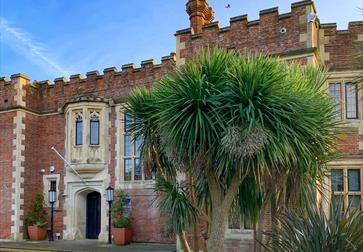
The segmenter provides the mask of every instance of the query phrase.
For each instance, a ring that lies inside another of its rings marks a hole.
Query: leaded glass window
[[[335,111],[335,116],[337,120],[340,120],[341,118],[341,84],[339,83],[330,83],[329,86],[329,94],[334,100],[336,104]]]
[[[99,117],[96,115],[92,115],[91,119],[90,120],[90,144],[93,145],[99,145],[100,130],[100,126]]]
[[[75,132],[76,133],[75,136],[75,144],[78,145],[82,145],[83,143],[83,122],[82,117],[78,116],[76,119]]]
[[[352,192],[356,192],[360,191],[360,171],[359,169],[349,169],[348,172],[348,191]]]
[[[124,169],[123,168],[124,176],[124,181],[136,181],[145,179],[146,180],[151,179],[152,177],[150,172],[147,172],[143,169],[140,157],[141,155],[141,151],[142,139],[138,137],[136,139],[129,131],[130,125],[133,121],[132,117],[127,113],[125,113],[123,123],[123,147]]]
[[[335,192],[337,191],[340,192],[344,190],[343,174],[343,170],[341,169],[335,169],[331,171],[331,183],[332,191]]]
[[[358,108],[357,89],[357,85],[352,83],[347,83],[345,84],[346,100],[346,118],[349,119],[354,119],[358,118]]]

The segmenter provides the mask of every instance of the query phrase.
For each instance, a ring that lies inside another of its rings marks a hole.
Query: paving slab
[[[95,252],[111,252],[115,251],[122,252],[142,252],[146,251],[151,252],[171,252],[176,251],[176,244],[166,244],[144,243],[134,243],[124,246],[111,245],[106,243],[93,240],[87,240],[67,241],[61,240],[63,241],[56,241],[52,242],[46,241],[40,241],[36,242],[34,241],[4,242],[0,242],[0,251],[19,252],[19,251],[28,252],[38,251],[42,252],[52,252],[56,251],[63,252],[80,252],[84,251]]]

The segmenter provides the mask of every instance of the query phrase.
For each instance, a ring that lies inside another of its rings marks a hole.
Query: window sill
[[[227,229],[225,233],[225,238],[228,239],[233,239],[242,240],[240,239],[247,240],[253,240],[254,238],[254,231],[251,229]]]
[[[119,184],[122,189],[133,189],[144,188],[148,188],[153,189],[155,185],[155,180],[139,180],[135,181],[135,180],[133,181],[120,181],[120,183]]]

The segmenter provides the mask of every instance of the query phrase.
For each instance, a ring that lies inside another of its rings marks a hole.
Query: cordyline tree
[[[192,224],[194,236],[193,250],[198,252],[198,219],[207,222],[207,247],[209,252],[224,251],[224,234],[227,227],[228,217],[231,212],[237,212],[242,219],[248,219],[256,223],[264,201],[268,201],[278,193],[285,190],[276,190],[281,186],[273,184],[273,179],[288,176],[288,180],[281,180],[282,187],[295,180],[313,181],[320,174],[334,143],[334,131],[336,124],[334,117],[334,104],[322,89],[326,75],[320,70],[299,66],[265,56],[243,56],[234,52],[215,49],[202,51],[195,59],[176,69],[151,89],[136,89],[129,96],[125,109],[135,119],[128,130],[136,136],[143,138],[142,155],[145,169],[156,169],[158,174],[156,190],[162,192],[159,206],[161,210],[169,215],[173,227],[181,239],[182,246],[185,251],[191,251],[185,237],[185,232]],[[264,197],[267,190],[269,198]]]

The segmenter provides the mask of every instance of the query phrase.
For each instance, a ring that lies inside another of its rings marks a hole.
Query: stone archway
[[[68,240],[87,239],[87,196],[91,194],[98,195],[99,200],[98,204],[99,210],[99,216],[96,218],[100,218],[99,234],[98,237],[91,238],[100,240],[105,241],[107,240],[107,205],[103,193],[105,189],[105,184],[94,181],[86,185],[82,183],[73,183],[68,185],[69,195],[66,199],[64,207],[66,212],[66,214],[63,219],[64,220],[65,228],[63,232],[64,239]]]

